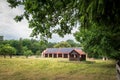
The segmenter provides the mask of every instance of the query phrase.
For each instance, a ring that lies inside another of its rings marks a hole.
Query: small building
[[[86,54],[79,48],[48,48],[42,52],[42,56],[46,58],[67,58],[71,61],[79,61],[86,60]]]

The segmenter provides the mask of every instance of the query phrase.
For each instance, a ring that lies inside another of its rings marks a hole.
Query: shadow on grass
[[[93,64],[97,62],[93,61],[59,61],[57,62],[69,63],[74,63],[79,64],[83,63],[88,64]]]
[[[96,63],[95,61],[82,61],[87,64],[91,64]]]
[[[99,66],[99,67],[110,68],[115,68],[115,64],[106,64],[108,65],[104,64]]]

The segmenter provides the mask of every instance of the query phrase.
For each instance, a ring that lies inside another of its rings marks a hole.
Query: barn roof
[[[76,49],[74,50],[80,54],[85,54],[82,50]]]
[[[69,53],[75,48],[47,48],[46,51],[46,53]]]
[[[61,53],[65,53],[68,54],[74,50],[79,53],[82,54],[85,52],[82,52],[81,48],[47,48],[47,49],[43,51],[43,55],[44,54],[57,53],[57,54]]]

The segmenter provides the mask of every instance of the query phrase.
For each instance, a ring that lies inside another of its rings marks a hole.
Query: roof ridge
[[[63,47],[65,48],[72,49],[70,48],[74,49],[81,48],[79,47]],[[45,48],[48,49],[60,49],[58,48]],[[62,49],[62,48],[61,47],[61,49]]]

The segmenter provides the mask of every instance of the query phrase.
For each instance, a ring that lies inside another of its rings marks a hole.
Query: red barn
[[[79,61],[86,60],[86,54],[79,48],[48,48],[42,52],[42,56],[46,58],[69,58],[69,60],[75,61]]]

